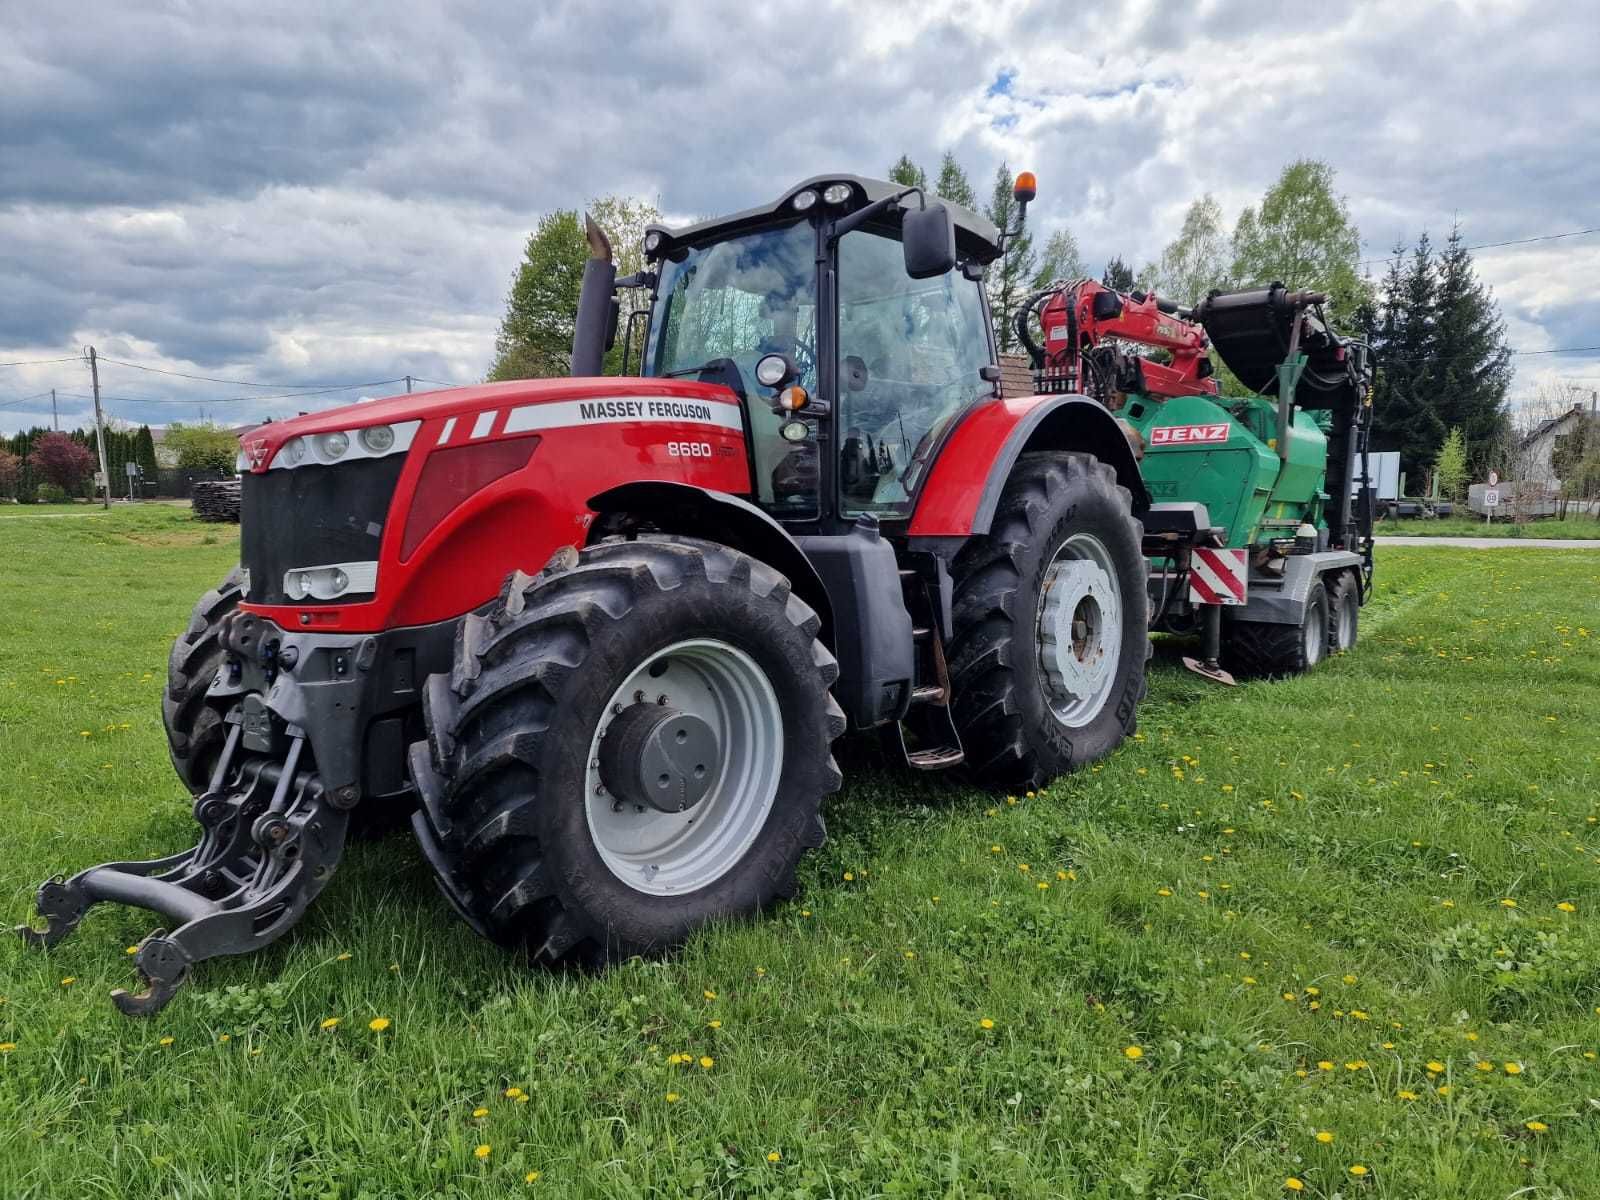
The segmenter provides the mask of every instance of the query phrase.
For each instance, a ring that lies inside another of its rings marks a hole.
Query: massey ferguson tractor
[[[1013,232],[911,188],[840,174],[804,180],[768,205],[684,228],[648,230],[644,272],[618,279],[606,238],[592,223],[569,378],[521,381],[401,396],[268,424],[243,437],[241,564],[200,601],[172,651],[163,710],[173,764],[193,795],[199,845],[164,860],[107,864],[41,886],[31,942],[54,946],[101,900],[146,907],[168,921],[136,949],[143,992],[112,994],[125,1014],[157,1012],[204,959],[262,947],[287,931],[335,873],[351,822],[405,813],[445,898],[473,929],[548,964],[590,964],[672,948],[710,920],[756,913],[792,893],[800,856],[824,840],[822,800],[842,782],[830,746],[847,729],[882,732],[912,769],[963,768],[984,787],[1032,786],[1110,753],[1132,730],[1144,690],[1150,608],[1170,623],[1200,612],[1201,549],[1240,546],[1251,556],[1246,600],[1231,628],[1282,627],[1311,651],[1344,637],[1302,585],[1306,569],[1335,588],[1363,588],[1343,498],[1320,493],[1322,434],[1293,408],[1283,374],[1276,427],[1267,403],[1159,393],[1108,367],[1065,320],[1070,353],[1039,357],[1040,395],[1005,396],[982,279]],[[1204,321],[1255,323],[1232,341],[1296,366],[1323,353],[1300,296],[1212,297]],[[620,288],[643,292],[637,376],[602,377],[602,358],[617,336]],[[1251,633],[1264,666],[1283,640]],[[1025,174],[1015,192],[1024,212],[1035,186]]]

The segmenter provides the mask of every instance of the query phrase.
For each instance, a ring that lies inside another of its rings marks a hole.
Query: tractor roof
[[[754,227],[784,216],[799,217],[790,204],[794,196],[807,188],[819,191],[833,183],[851,183],[855,193],[849,205],[839,211],[849,211],[905,190],[901,184],[849,174],[832,173],[815,175],[794,185],[772,202],[725,216],[676,227],[659,224],[651,224],[647,230],[659,230],[671,243],[692,243],[736,232],[745,227]],[[929,199],[936,199],[950,211],[956,228],[958,252],[985,264],[998,257],[1000,231],[986,218],[947,199],[929,193]]]

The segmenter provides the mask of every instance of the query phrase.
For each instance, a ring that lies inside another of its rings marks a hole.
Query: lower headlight
[[[319,448],[324,455],[331,459],[336,459],[342,456],[349,448],[349,436],[341,431],[318,435],[317,441]]]
[[[395,434],[393,428],[387,425],[379,425],[361,429],[358,434],[361,444],[372,454],[383,454],[393,447],[395,440]]]

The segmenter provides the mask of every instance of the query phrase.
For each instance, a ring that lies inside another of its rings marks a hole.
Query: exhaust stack
[[[602,375],[604,355],[614,344],[620,306],[615,294],[616,268],[609,239],[593,218],[585,214],[585,235],[592,254],[585,264],[581,285],[571,358],[570,373],[574,378]]]

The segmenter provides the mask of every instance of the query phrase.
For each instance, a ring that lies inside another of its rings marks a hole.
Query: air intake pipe
[[[572,347],[570,373],[574,378],[602,375],[604,355],[614,345],[619,313],[619,303],[615,294],[616,270],[610,243],[603,230],[586,213],[585,218],[585,235],[591,252],[583,271]]]

